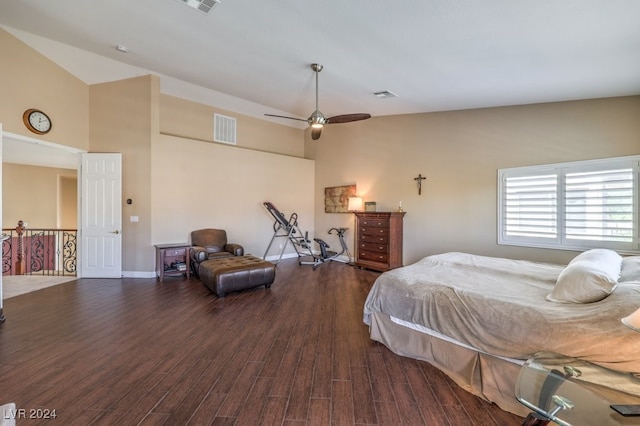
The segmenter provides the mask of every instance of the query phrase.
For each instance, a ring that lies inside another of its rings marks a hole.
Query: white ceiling
[[[636,0],[325,0],[320,2],[307,0],[224,0],[207,15],[189,8],[177,0],[114,0],[102,1],[70,0],[16,0],[0,2],[0,25],[36,35],[100,55],[161,75],[257,104],[259,111],[308,117],[315,107],[314,76],[308,64],[315,62],[325,65],[320,75],[320,110],[327,116],[365,111],[375,116],[534,103],[640,94],[640,1]],[[378,99],[371,93],[383,90],[393,91],[399,98]],[[129,53],[119,53],[114,47],[119,44],[128,47]],[[67,58],[77,56],[73,49],[67,53]],[[95,72],[103,81],[111,77]]]

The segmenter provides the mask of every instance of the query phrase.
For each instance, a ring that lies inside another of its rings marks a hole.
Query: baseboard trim
[[[331,259],[332,261],[336,261],[347,264],[353,265],[354,259],[349,257],[350,256],[342,255],[335,258]],[[299,257],[294,252],[289,254],[282,255],[282,259],[293,258]],[[279,256],[275,255],[273,256],[268,256],[264,260],[271,261],[277,261],[279,258]],[[311,256],[307,254],[302,254],[302,258],[310,258]],[[319,252],[314,252],[314,254],[319,255]]]
[[[282,255],[282,259],[295,258],[299,256],[295,253],[287,253],[289,254],[284,254]],[[276,261],[280,258],[278,255],[274,255],[272,256],[268,256],[263,260],[272,261]]]
[[[150,278],[154,278],[157,276],[156,275],[155,271],[123,271],[121,275],[125,278],[143,278],[147,279]]]

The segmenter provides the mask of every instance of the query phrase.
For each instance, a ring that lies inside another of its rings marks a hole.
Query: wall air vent
[[[382,91],[374,92],[373,95],[379,98],[391,98],[398,97],[398,95],[390,91],[386,90]]]
[[[197,10],[206,14],[208,14],[211,9],[221,2],[218,0],[177,0],[180,2]]]
[[[214,113],[214,141],[234,145],[236,145],[236,120],[235,118],[222,115]]]

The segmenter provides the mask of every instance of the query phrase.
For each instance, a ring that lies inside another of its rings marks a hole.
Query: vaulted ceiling
[[[159,74],[263,106],[266,112],[281,112],[306,119],[315,108],[315,82],[311,62],[325,65],[320,75],[320,110],[328,116],[365,111],[376,116],[535,103],[640,94],[640,1],[634,0],[454,0],[325,0],[321,2],[306,0],[222,0],[207,14],[186,6],[182,0],[112,0],[99,2],[82,0],[24,0],[0,2],[0,24],[6,29],[33,34]],[[387,90],[399,95],[393,98],[378,98],[372,93]],[[115,49],[117,45],[125,47],[128,54]]]

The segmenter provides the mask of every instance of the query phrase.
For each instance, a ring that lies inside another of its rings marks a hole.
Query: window
[[[498,170],[498,244],[563,249],[609,248],[622,252],[640,254],[639,219],[639,190],[640,156],[615,158],[506,169]]]

